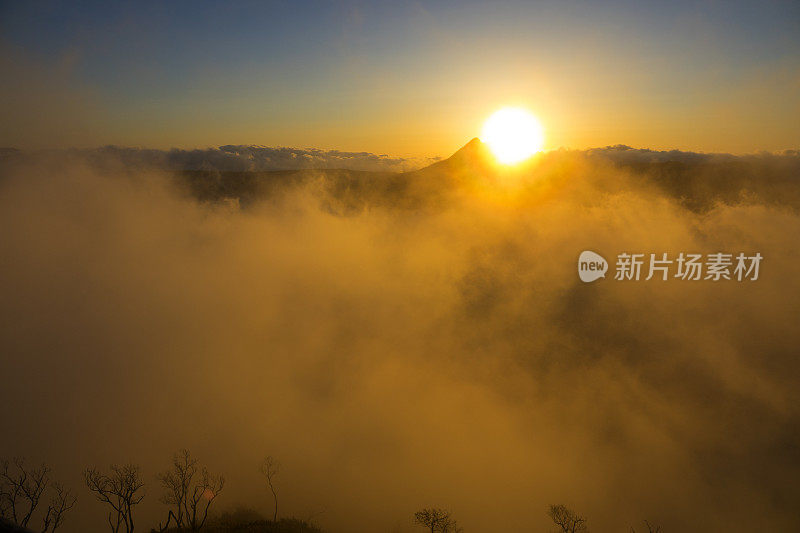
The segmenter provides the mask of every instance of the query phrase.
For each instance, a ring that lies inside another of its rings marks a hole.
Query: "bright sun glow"
[[[500,162],[506,164],[513,164],[524,160],[542,149],[544,142],[544,133],[542,125],[534,116],[524,109],[508,107],[498,110],[489,117],[484,125],[480,139],[487,144]]]

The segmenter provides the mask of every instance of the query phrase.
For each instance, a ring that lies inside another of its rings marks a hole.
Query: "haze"
[[[225,475],[224,490],[200,490],[204,502],[215,496],[205,533],[244,531],[268,533],[413,533],[437,509],[448,510],[462,529],[433,528],[434,533],[552,532],[559,504],[585,517],[589,532],[647,531],[644,520],[666,532],[800,532],[800,360],[800,250],[800,13],[796,2],[556,3],[82,3],[0,3],[0,460],[25,456],[28,465],[48,464],[55,479],[78,498],[57,533],[108,532],[109,507],[90,492],[92,469],[132,463],[140,468],[144,499],[136,509],[136,532],[157,531],[170,515],[162,477],[176,452],[186,447],[211,473]],[[759,253],[764,258],[757,281],[614,281],[615,258],[622,253]],[[530,111],[544,126],[545,150],[515,164],[502,165],[478,137],[486,117],[508,105]],[[589,249],[609,260],[607,278],[583,284],[575,268],[578,256]],[[268,456],[280,463],[276,501],[258,468]],[[8,479],[0,462],[0,530],[10,521]],[[40,532],[53,486],[27,527]]]

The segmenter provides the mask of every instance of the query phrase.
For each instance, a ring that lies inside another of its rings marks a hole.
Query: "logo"
[[[763,257],[758,251],[749,255],[745,252],[733,253],[718,252],[706,254],[681,252],[676,255],[665,252],[660,254],[632,253],[624,252],[617,255],[613,280],[618,281],[648,281],[654,278],[661,281],[676,279],[687,281],[709,280],[715,282],[724,280],[740,282],[758,280]],[[587,283],[595,281],[600,278],[604,278],[609,267],[607,261],[597,253],[590,251],[583,251],[578,258],[578,273],[581,280]]]
[[[608,269],[608,263],[602,256],[592,251],[587,250],[581,253],[578,260],[578,273],[581,280],[587,283],[592,282],[600,278],[605,278],[605,274]]]

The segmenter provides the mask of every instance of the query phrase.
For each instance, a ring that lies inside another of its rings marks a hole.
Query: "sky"
[[[182,447],[228,481],[213,511],[248,508],[272,517],[273,501],[257,470],[267,454],[280,462],[278,516],[318,522],[327,533],[419,533],[413,513],[428,506],[449,509],[467,533],[526,533],[552,531],[547,506],[562,503],[588,518],[590,531],[643,531],[645,519],[671,533],[800,532],[800,327],[800,246],[800,3],[754,2],[362,3],[0,2],[0,381],[0,459],[19,457],[52,467],[52,476],[79,498],[59,533],[105,531],[108,510],[86,487],[83,469],[129,463],[139,466],[146,496],[136,511],[137,531],[148,531],[168,517],[158,476]],[[507,105],[525,106],[544,123],[547,152],[517,165],[497,165],[478,141],[441,162],[474,137],[492,111]],[[758,254],[763,258],[758,280],[677,279],[679,254]],[[609,260],[607,279],[583,284],[575,264],[587,249]],[[620,254],[646,254],[639,281],[614,279]],[[671,279],[644,279],[651,259],[669,254]],[[50,486],[29,525],[38,532],[54,489]]]
[[[508,104],[526,107],[539,117],[546,130],[546,148],[586,148],[619,144],[650,148],[742,153],[800,148],[800,6],[795,2],[411,2],[295,2],[79,2],[0,2],[0,65],[7,75],[0,86],[0,146],[24,148],[120,146],[197,148],[241,144],[367,151],[417,157],[447,156],[480,132],[481,124],[493,111]]]

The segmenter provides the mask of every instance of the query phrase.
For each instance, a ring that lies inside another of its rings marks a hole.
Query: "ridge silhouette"
[[[476,136],[455,152],[448,158],[417,170],[405,173],[407,176],[420,179],[450,182],[461,182],[482,179],[497,173],[498,169],[493,156],[488,146]]]
[[[419,170],[434,169],[462,170],[466,167],[489,167],[492,162],[492,156],[487,145],[480,140],[479,138],[475,137],[454,153],[449,158],[432,164]]]

